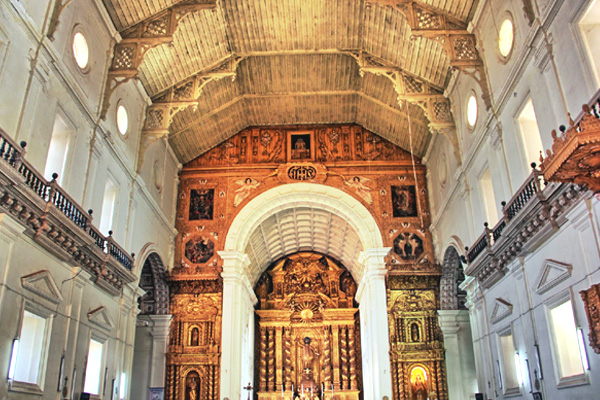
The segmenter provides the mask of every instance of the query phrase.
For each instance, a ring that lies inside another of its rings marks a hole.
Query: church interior
[[[600,11],[600,0],[0,0],[0,376],[0,400],[397,400],[595,399],[600,391]]]

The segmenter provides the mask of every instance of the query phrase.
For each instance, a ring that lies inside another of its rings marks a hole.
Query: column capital
[[[254,292],[250,279],[249,266],[251,262],[247,254],[237,251],[218,251],[219,256],[223,259],[223,271],[221,274],[224,284],[231,282],[236,282],[244,288],[246,289],[246,293],[253,305],[259,302]]]
[[[236,251],[218,251],[219,256],[223,259],[223,271],[222,275],[225,280],[231,274],[239,275],[243,275],[247,276],[247,269],[251,262],[247,254],[242,252]]]

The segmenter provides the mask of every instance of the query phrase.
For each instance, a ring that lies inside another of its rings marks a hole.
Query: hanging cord
[[[408,105],[408,101],[404,100],[404,103],[406,108],[406,112],[408,123],[409,139],[411,160],[413,169],[413,174],[415,185],[415,192],[416,201],[419,206],[419,211],[421,211],[419,200],[419,195],[420,193],[418,183],[417,175],[415,165],[413,146],[412,139],[412,127],[410,114]],[[422,212],[419,212],[419,215],[421,223],[421,228],[424,228],[424,224]]]

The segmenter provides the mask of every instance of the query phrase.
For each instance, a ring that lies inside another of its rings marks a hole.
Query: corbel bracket
[[[444,47],[449,58],[451,67],[460,68],[477,66],[483,64],[476,48],[476,40],[474,35],[468,32],[466,24],[459,19],[441,10],[419,1],[409,0],[367,0],[367,5],[378,4],[384,6],[390,6],[396,8],[405,15],[413,36],[430,38],[439,41]]]
[[[208,70],[197,74],[178,83],[164,91],[152,97],[152,104],[147,107],[146,112],[146,116],[142,133],[143,140],[138,159],[138,170],[143,162],[143,155],[148,147],[155,141],[163,137],[167,137],[169,133],[169,128],[174,118],[177,113],[190,107],[197,107],[198,103],[198,99],[202,93],[203,89],[208,83],[225,78],[231,78],[232,81],[236,79],[236,70],[238,65],[246,57],[241,57],[232,55],[214,67]]]
[[[361,77],[366,72],[386,77],[391,81],[397,94],[398,105],[402,106],[404,101],[417,105],[423,109],[425,114],[429,121],[429,127],[432,132],[438,132],[444,134],[452,143],[457,162],[461,165],[461,161],[455,124],[451,109],[450,101],[442,94],[442,89],[424,80],[382,60],[376,58],[363,52],[347,52],[357,60]]]

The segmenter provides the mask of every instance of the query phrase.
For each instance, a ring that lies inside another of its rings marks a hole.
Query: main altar
[[[258,399],[263,400],[299,399],[306,400],[326,399],[347,400],[358,400],[361,388],[360,359],[360,339],[358,325],[358,311],[354,303],[356,284],[348,271],[330,258],[316,253],[296,253],[277,262],[263,274],[256,287],[256,293],[258,298],[256,347],[255,386]]]

